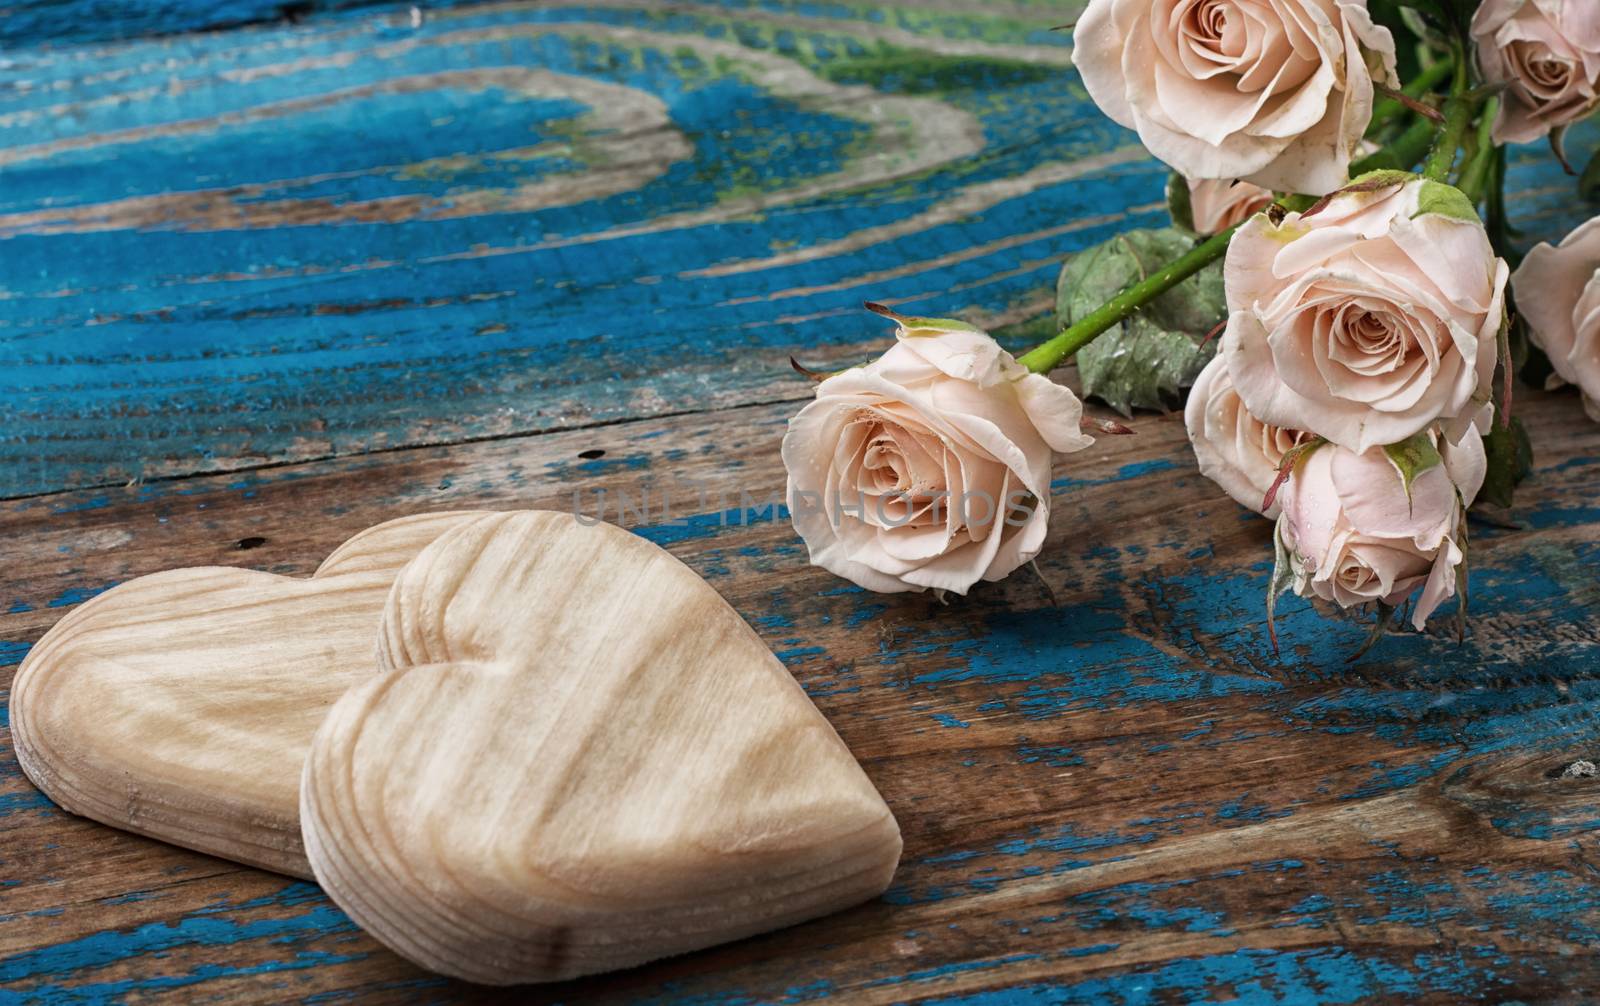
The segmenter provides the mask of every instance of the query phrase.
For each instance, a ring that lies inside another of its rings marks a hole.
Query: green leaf
[[[1365,172],[1357,176],[1348,184],[1316,200],[1302,212],[1302,217],[1309,217],[1321,212],[1336,199],[1341,196],[1354,193],[1372,193],[1403,185],[1415,180],[1419,177],[1411,172],[1400,169],[1379,168]]]
[[[1383,447],[1384,452],[1401,477],[1408,501],[1411,499],[1412,487],[1416,478],[1425,472],[1442,464],[1442,457],[1428,432],[1424,430],[1401,442]]]
[[[1220,260],[1156,299],[1133,316],[1101,335],[1076,354],[1084,395],[1095,397],[1130,417],[1134,408],[1163,410],[1191,384],[1215,351],[1215,341],[1201,345],[1207,335],[1228,316]],[[1173,228],[1129,231],[1070,257],[1061,271],[1057,289],[1057,313],[1062,328],[1095,310],[1128,285],[1139,281],[1193,249],[1193,238]]]
[[[1512,505],[1515,487],[1531,472],[1533,456],[1531,441],[1519,417],[1513,417],[1508,426],[1496,421],[1483,439],[1487,460],[1486,477],[1478,498],[1497,507],[1508,508]]]
[[[902,326],[908,336],[933,336],[957,331],[983,333],[983,329],[960,319],[931,317],[908,317],[900,319]]]
[[[1167,205],[1174,227],[1187,234],[1195,234],[1190,187],[1184,177],[1173,171],[1169,176],[1166,188]]]
[[[1274,529],[1275,563],[1273,573],[1269,582],[1266,601],[1267,622],[1274,653],[1279,652],[1275,624],[1275,611],[1278,598],[1293,588],[1298,576],[1295,556],[1284,538],[1285,517],[1280,516]]]
[[[1410,171],[1397,169],[1376,169],[1362,174],[1352,179],[1349,184],[1338,190],[1335,194],[1350,192],[1373,192],[1392,187],[1404,185],[1417,179],[1418,175]]]
[[[1480,218],[1470,198],[1457,187],[1428,179],[1422,183],[1418,196],[1418,208],[1414,217],[1426,214],[1436,214],[1474,223],[1481,223]]]
[[[867,302],[862,305],[869,311],[895,321],[908,337],[928,336],[957,331],[983,333],[983,330],[963,320],[950,318],[903,316],[880,304],[873,302]]]

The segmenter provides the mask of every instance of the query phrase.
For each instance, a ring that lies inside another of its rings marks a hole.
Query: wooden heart
[[[377,627],[395,574],[439,534],[482,513],[457,511],[402,518],[369,528],[342,544],[310,578],[292,578],[239,568],[205,567],[173,570],[133,579],[98,596],[67,615],[33,647],[13,680],[9,721],[19,763],[36,786],[64,809],[113,826],[267,869],[310,878],[298,821],[298,788],[305,751],[328,709],[353,682],[375,675]]]
[[[333,707],[314,740],[302,784],[302,820],[309,859],[323,887],[360,925],[407,958],[436,971],[491,985],[553,980],[625,967],[816,917],[880,894],[892,877],[902,843],[893,817],[842,741],[760,639],[712,588],[662,549],[609,525],[585,526],[570,515],[537,511],[485,516],[441,536],[400,573],[383,616],[379,650],[386,673],[355,686]]]

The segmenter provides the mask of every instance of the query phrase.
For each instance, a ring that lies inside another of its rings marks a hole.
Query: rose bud
[[[1305,433],[1264,424],[1249,413],[1234,389],[1224,360],[1217,356],[1203,369],[1191,389],[1185,412],[1186,425],[1202,474],[1215,482],[1238,503],[1269,518],[1277,518],[1281,508],[1277,501],[1263,511],[1263,501],[1275,483],[1285,454],[1309,439]]]
[[[1290,553],[1296,594],[1332,601],[1345,609],[1376,601],[1396,607],[1420,589],[1411,622],[1419,630],[1442,602],[1455,594],[1458,567],[1464,559],[1464,511],[1482,486],[1487,464],[1481,437],[1474,431],[1457,446],[1431,433],[1422,435],[1437,446],[1439,460],[1416,474],[1408,490],[1399,468],[1380,447],[1359,453],[1329,444],[1309,449],[1279,493],[1283,511],[1277,528],[1282,541]]]
[[[1600,102],[1600,3],[1590,0],[1485,0],[1473,16],[1471,30],[1482,72],[1487,82],[1509,84],[1492,127],[1492,139],[1497,144],[1530,142],[1587,116]]]
[[[1190,229],[1200,236],[1211,236],[1229,229],[1270,205],[1274,200],[1273,192],[1248,182],[1219,179],[1184,179],[1176,183],[1187,186]]]
[[[1091,0],[1074,30],[1074,59],[1089,95],[1108,117],[1134,130],[1154,155],[1188,178],[1247,180],[1270,190],[1324,194],[1345,184],[1352,154],[1371,121],[1375,78],[1397,87],[1394,42],[1388,30],[1373,23],[1364,0]]]
[[[898,323],[897,343],[876,360],[829,377],[816,385],[816,399],[791,420],[782,445],[792,520],[814,563],[873,591],[894,592],[933,589],[964,594],[977,580],[1000,580],[1040,552],[1048,524],[1053,453],[1079,451],[1094,442],[1081,431],[1082,405],[1072,391],[1022,367],[985,332],[955,320],[898,317],[869,304]]]
[[[1235,388],[1249,412],[1266,424],[1313,433],[1355,451],[1397,443],[1441,422],[1449,440],[1458,441],[1489,406],[1504,307],[1508,267],[1494,255],[1487,233],[1466,197],[1454,188],[1397,171],[1371,174],[1306,214],[1289,213],[1276,224],[1265,214],[1252,218],[1234,236],[1225,261],[1225,286],[1230,314],[1220,347]]]
[[[1586,411],[1593,420],[1600,421],[1600,217],[1579,226],[1556,247],[1543,242],[1532,249],[1511,279],[1518,309],[1528,325],[1531,340],[1547,354],[1555,371],[1552,383],[1571,382],[1582,390]]]

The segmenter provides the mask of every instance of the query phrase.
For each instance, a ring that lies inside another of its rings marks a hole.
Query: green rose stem
[[[1213,236],[1143,280],[1122,290],[1099,308],[1073,323],[1017,360],[1034,373],[1047,374],[1101,334],[1133,315],[1142,307],[1223,256],[1238,226]],[[1428,119],[1420,119],[1390,145],[1350,166],[1352,177],[1381,168],[1409,169],[1427,154],[1427,175],[1446,182],[1478,103],[1461,92],[1465,85],[1465,72],[1456,71],[1455,95],[1446,102],[1445,124],[1440,128]],[[1316,202],[1307,196],[1289,195],[1279,199],[1277,205],[1288,211],[1304,211]]]
[[[1439,127],[1429,119],[1419,118],[1406,131],[1384,148],[1353,163],[1350,169],[1350,177],[1357,177],[1370,171],[1383,169],[1408,170],[1429,154]]]
[[[1432,180],[1447,183],[1477,109],[1481,103],[1466,93],[1468,80],[1465,61],[1457,61],[1450,98],[1443,104],[1444,122],[1439,130],[1438,137],[1422,168],[1422,175]]]
[[[1054,337],[1018,358],[1018,362],[1034,373],[1047,374],[1098,336],[1132,315],[1148,303],[1222,257],[1240,224],[1212,236],[1179,258],[1159,269],[1141,281],[1124,289],[1100,307],[1062,330]],[[1301,195],[1288,195],[1279,199],[1275,205],[1287,211],[1304,211],[1316,203],[1314,198]]]
[[[1463,167],[1457,184],[1475,206],[1484,201],[1489,193],[1489,185],[1497,167],[1497,150],[1492,140],[1492,125],[1498,109],[1498,98],[1490,98],[1484,107],[1471,151]]]
[[[1446,102],[1444,110],[1446,116],[1444,125],[1440,128],[1438,137],[1423,166],[1422,174],[1431,180],[1448,183],[1451,171],[1459,154],[1468,129],[1476,111],[1476,103],[1462,97],[1453,97]]]
[[[1146,304],[1223,256],[1237,226],[1211,237],[1178,259],[1156,271],[1140,282],[1126,288],[1099,308],[1070,325],[1055,336],[1022,356],[1017,361],[1034,373],[1048,373],[1099,335],[1129,317]]]

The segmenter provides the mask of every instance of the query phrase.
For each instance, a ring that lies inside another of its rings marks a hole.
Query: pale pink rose
[[[1347,608],[1378,601],[1397,606],[1420,589],[1411,621],[1419,631],[1429,616],[1456,591],[1457,569],[1464,557],[1462,527],[1465,509],[1481,487],[1487,465],[1481,438],[1475,430],[1457,446],[1437,437],[1444,462],[1416,475],[1408,495],[1399,471],[1379,447],[1359,453],[1329,444],[1311,451],[1280,490],[1283,512],[1277,527],[1293,563],[1295,591],[1302,596],[1315,596]]]
[[[1234,235],[1224,264],[1230,318],[1220,346],[1234,384],[1248,411],[1266,424],[1311,432],[1356,451],[1399,442],[1439,422],[1451,440],[1458,440],[1490,403],[1508,267],[1495,256],[1484,227],[1466,198],[1453,188],[1396,172],[1371,176],[1309,215],[1288,214],[1276,225],[1264,214],[1251,219]]]
[[[1074,28],[1074,60],[1092,100],[1113,120],[1136,131],[1153,154],[1187,177],[1199,179],[1244,179],[1270,189],[1323,194],[1344,185],[1352,154],[1371,120],[1375,77],[1396,87],[1394,42],[1389,32],[1371,21],[1365,0],[1092,0]]]
[[[1487,82],[1509,82],[1492,129],[1494,143],[1530,142],[1588,115],[1600,102],[1600,3],[1595,0],[1485,0],[1473,16],[1471,32],[1477,47],[1479,64]]]
[[[1271,191],[1248,182],[1217,179],[1183,179],[1188,189],[1193,228],[1200,236],[1210,236],[1225,231],[1264,209],[1275,200]]]
[[[791,420],[782,444],[792,521],[807,545],[812,562],[869,589],[882,592],[942,590],[964,594],[978,580],[1000,580],[1039,552],[1047,530],[1053,453],[1079,451],[1094,442],[1081,432],[1082,406],[1072,391],[1022,367],[987,334],[957,321],[898,317],[897,343],[875,361],[831,376],[816,387],[816,399]]]
[[[1250,414],[1234,389],[1224,360],[1219,355],[1204,368],[1191,389],[1185,412],[1186,427],[1202,474],[1215,482],[1239,504],[1273,519],[1280,513],[1279,501],[1263,511],[1264,498],[1274,483],[1285,452],[1308,440],[1308,434],[1263,423]]]
[[[1600,422],[1600,218],[1594,218],[1573,231],[1556,248],[1542,242],[1531,251],[1512,278],[1518,309],[1528,324],[1531,340],[1548,355],[1558,378],[1577,385],[1583,394],[1585,406],[1591,418]]]

